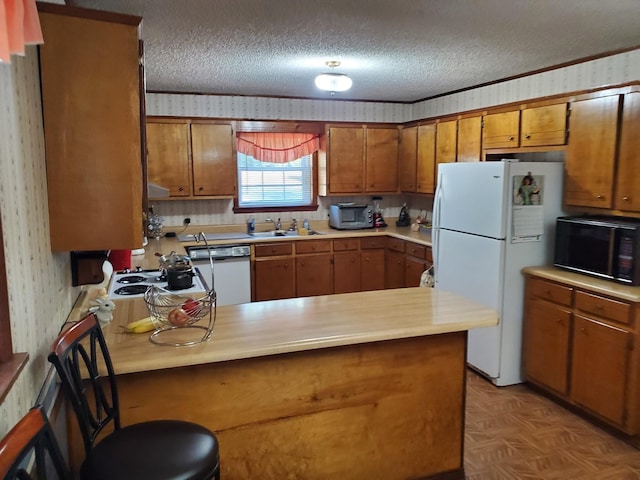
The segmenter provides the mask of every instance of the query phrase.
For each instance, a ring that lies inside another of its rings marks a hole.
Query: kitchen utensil
[[[193,278],[195,274],[191,265],[182,265],[180,266],[171,266],[167,268],[166,273],[169,290],[179,290],[191,288],[193,282]]]

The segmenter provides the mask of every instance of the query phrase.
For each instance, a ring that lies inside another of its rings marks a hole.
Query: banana
[[[129,333],[144,333],[156,329],[150,316],[142,319],[132,322],[126,325],[125,331]]]

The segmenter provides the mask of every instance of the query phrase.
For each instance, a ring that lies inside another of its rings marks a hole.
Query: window
[[[306,206],[314,203],[313,192],[313,154],[309,154],[289,162],[282,163],[262,162],[249,155],[238,152],[237,156],[239,193],[238,194],[238,206],[242,208],[261,207],[281,207]]]
[[[264,209],[308,210],[317,208],[315,196],[316,192],[314,177],[314,160],[319,147],[319,135],[315,133],[306,133],[280,131],[276,132],[237,132],[237,156],[238,196],[234,211]]]

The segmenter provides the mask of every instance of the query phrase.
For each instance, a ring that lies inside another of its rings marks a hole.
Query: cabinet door
[[[638,157],[640,150],[640,92],[633,92],[625,95],[624,99],[619,151],[616,189],[615,208],[623,211],[640,212],[640,191],[638,187],[640,183],[640,164]]]
[[[100,12],[86,11],[82,17],[66,15],[61,6],[38,3],[40,21],[45,41],[39,51],[50,235],[52,251],[82,251],[139,248],[142,244],[143,222],[141,108],[140,54],[138,33],[140,17],[122,17],[122,23],[113,21]]]
[[[436,134],[436,127],[434,123],[429,125],[419,125],[418,130],[417,171],[417,180],[416,193],[434,193],[435,189],[435,177],[436,169],[435,156]]]
[[[525,109],[521,111],[521,147],[530,146],[563,145],[566,143],[566,133],[567,103],[555,105]]]
[[[361,288],[364,291],[379,290],[385,289],[385,253],[384,249],[368,249],[361,252]]]
[[[616,145],[618,113],[621,96],[615,95],[573,102],[571,106],[570,123],[570,134],[566,153],[565,198],[565,203],[569,205],[602,208],[609,208],[613,206],[612,195]]]
[[[364,129],[360,127],[331,127],[328,133],[328,156],[327,160],[328,166],[328,190],[330,194],[345,194],[360,193],[364,191],[363,185],[364,173]]]
[[[401,132],[401,136],[399,162],[399,184],[401,192],[416,192],[417,168],[417,137],[418,127],[403,128]]]
[[[394,193],[398,191],[398,157],[399,135],[398,128],[366,128],[366,150],[365,159],[366,178],[365,191],[369,193]]]
[[[332,293],[332,279],[331,254],[322,254],[320,255],[306,255],[296,257],[296,292],[298,297],[303,297],[319,295],[327,295]]]
[[[236,162],[233,149],[233,132],[230,124],[205,124],[193,123],[191,127],[194,196],[216,196],[232,198],[236,195],[237,175]]]
[[[385,257],[385,287],[388,289],[405,287],[405,254],[395,251],[387,250]]]
[[[295,271],[295,265],[293,257],[289,258],[269,259],[254,262],[254,297],[253,301],[259,301],[279,299],[292,298],[296,296]]]
[[[575,314],[574,324],[571,391],[573,400],[578,404],[619,425],[623,426],[625,422],[625,411],[627,384],[632,343],[632,334],[628,331],[595,321]]]
[[[455,120],[449,121],[438,123],[436,127],[436,164],[445,163],[451,163],[456,161],[457,129],[457,123]]]
[[[485,149],[500,148],[510,148],[519,146],[519,135],[520,111],[491,114],[485,115],[483,119],[483,145]]]
[[[334,272],[333,276],[334,284],[333,293],[344,293],[357,292],[361,290],[361,258],[359,252],[343,252],[334,254]]]
[[[174,197],[191,196],[191,175],[189,161],[189,125],[185,123],[162,123],[147,121],[147,171],[148,181],[169,189],[170,196]]]
[[[421,278],[423,272],[428,268],[429,264],[426,260],[406,255],[405,260],[405,287],[416,287],[420,286],[420,282]]]
[[[482,117],[476,117],[466,118],[458,120],[457,156],[457,162],[477,162],[481,160],[482,140]]]
[[[571,320],[571,312],[567,309],[534,297],[529,292],[525,305],[525,313],[523,339],[523,362],[525,378],[549,388],[562,395],[568,395],[569,344]],[[529,281],[526,288],[529,289]]]

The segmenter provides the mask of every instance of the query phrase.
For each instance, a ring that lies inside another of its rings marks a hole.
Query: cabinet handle
[[[595,197],[600,200],[604,199],[604,196],[600,194],[597,194]]]
[[[626,196],[625,196],[621,198],[623,199],[621,200],[626,201],[630,201],[630,197]]]
[[[530,135],[529,134],[525,134],[527,135],[524,135],[525,140],[526,139],[530,139]]]
[[[604,308],[603,305],[599,304],[597,304],[593,307],[597,310],[602,310]]]
[[[509,136],[508,139],[510,141],[514,140],[514,136]]]
[[[177,189],[181,192],[184,191],[185,188],[183,187],[179,187],[179,189]]]
[[[201,185],[199,188],[199,191],[203,191],[204,189]]]

